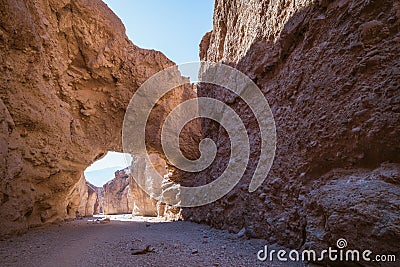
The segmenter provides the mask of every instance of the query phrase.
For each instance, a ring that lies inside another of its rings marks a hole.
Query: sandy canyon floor
[[[213,229],[207,226],[184,221],[164,222],[157,218],[133,217],[129,215],[112,216],[110,223],[102,223],[96,222],[96,218],[83,219],[56,225],[52,225],[34,229],[23,235],[0,241],[0,252],[1,266],[303,266],[303,264],[297,264],[262,262],[258,261],[256,254],[266,244],[264,240],[256,239],[248,239],[223,231]]]

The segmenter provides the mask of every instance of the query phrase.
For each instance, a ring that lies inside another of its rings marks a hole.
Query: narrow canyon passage
[[[212,26],[195,46],[200,62],[206,62],[193,73],[160,50],[132,42],[123,22],[103,0],[0,0],[0,266],[292,266],[286,262],[257,261],[257,253],[267,245],[272,249],[276,244],[292,251],[315,252],[324,256],[306,266],[399,266],[400,249],[400,1],[386,0],[250,0],[244,1],[214,0]],[[85,168],[106,156],[107,152],[130,153],[132,161],[111,174],[112,181],[94,186],[84,176]],[[138,10],[146,18],[136,23],[149,36],[145,26],[151,22],[158,27],[175,17],[184,25],[197,19],[189,12],[190,20],[171,15],[164,20],[134,3],[130,9],[122,5],[124,11]],[[329,248],[372,252],[371,259],[387,255],[391,260],[384,263],[363,258],[347,258],[346,262],[322,253]],[[111,221],[93,222],[92,215],[110,216]],[[219,70],[215,64],[235,70],[245,77]],[[213,192],[202,188],[226,189],[218,199]],[[171,27],[173,33],[165,39],[176,41],[177,28]],[[189,188],[200,188],[197,193],[187,194]],[[154,37],[159,44],[164,42],[158,34]],[[230,182],[218,184],[223,176]],[[197,163],[209,163],[202,170]],[[134,219],[126,221],[121,212]],[[179,54],[184,50],[173,47]]]
[[[113,217],[110,223],[101,224],[92,222],[87,219],[35,229],[24,235],[11,239],[0,241],[0,250],[1,266],[266,266],[266,264],[257,260],[256,252],[264,247],[266,241],[258,239],[250,239],[211,228],[207,226],[184,221],[162,222],[160,218],[144,217],[134,217],[133,221],[118,221],[129,215],[118,215]],[[150,246],[149,252],[137,255],[133,255],[136,251],[144,250],[146,246]],[[289,266],[283,263],[275,263],[275,266]],[[301,266],[305,265],[292,263],[290,266]]]

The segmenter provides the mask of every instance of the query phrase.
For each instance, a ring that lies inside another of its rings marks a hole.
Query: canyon
[[[399,113],[400,87],[399,3],[391,1],[248,1],[220,1],[215,4],[213,30],[205,35],[200,45],[200,58],[205,61],[219,61],[232,66],[246,74],[256,83],[267,98],[274,116],[277,132],[277,143],[275,160],[266,180],[256,192],[249,193],[247,189],[259,157],[260,135],[250,109],[242,100],[225,89],[205,84],[198,86],[198,95],[218,99],[226,103],[237,112],[245,123],[252,146],[249,165],[239,185],[222,199],[206,206],[183,210],[184,218],[237,232],[244,228],[253,236],[262,237],[289,247],[319,249],[333,245],[340,238],[346,238],[353,248],[364,248],[373,247],[377,250],[399,253],[400,227],[399,152],[400,140]],[[203,138],[207,137],[215,140],[221,153],[206,171],[186,177],[185,184],[205,184],[222,173],[229,159],[229,140],[223,128],[205,119],[202,124]]]
[[[171,220],[181,219],[207,225],[234,233],[242,233],[249,238],[258,238],[290,248],[322,250],[336,245],[337,239],[346,238],[350,248],[400,255],[400,3],[389,0],[373,1],[353,0],[289,0],[269,1],[253,0],[243,1],[215,0],[213,29],[204,35],[198,48],[201,61],[221,62],[246,74],[258,87],[268,101],[275,121],[277,138],[274,162],[263,184],[255,192],[248,192],[249,184],[260,157],[261,135],[251,109],[239,96],[219,86],[201,83],[195,87],[188,81],[162,97],[152,111],[146,126],[146,144],[151,160],[136,154],[130,169],[117,172],[116,179],[105,185],[103,196],[112,195],[114,199],[102,206],[110,213],[120,213],[118,205],[123,205],[135,215],[158,216]],[[2,72],[0,79],[0,236],[12,236],[44,224],[57,223],[99,212],[98,193],[83,177],[84,169],[110,151],[122,151],[122,125],[129,101],[139,87],[154,74],[169,67],[177,69],[174,63],[160,52],[139,48],[127,38],[123,24],[101,0],[2,0],[0,4],[0,43]],[[231,192],[215,202],[199,207],[179,207],[162,202],[178,196],[171,194],[176,186],[200,186],[212,182],[226,169],[232,149],[226,130],[214,121],[203,118],[189,122],[179,135],[182,154],[191,160],[199,157],[199,141],[207,137],[215,141],[218,155],[212,164],[202,172],[190,173],[177,169],[166,159],[161,144],[161,128],[168,114],[179,104],[197,97],[213,98],[223,102],[237,113],[245,125],[251,146],[250,159],[243,177]],[[155,179],[150,163],[163,179]]]
[[[133,205],[134,199],[131,192],[129,185],[129,179],[130,181],[129,172],[129,167],[121,170],[117,170],[115,173],[115,177],[110,181],[104,184],[102,188],[99,188],[101,192],[101,196],[100,200],[102,204],[104,214],[122,214],[131,213],[133,209]]]
[[[73,186],[71,191],[69,192],[67,200],[69,205],[66,208],[68,214],[74,211],[77,218],[84,217],[92,216],[95,214],[99,214],[101,210],[102,205],[98,193],[99,192],[98,188],[86,181],[85,177],[82,175],[77,184]]]
[[[149,161],[144,157],[134,155],[131,165],[115,172],[114,178],[101,187],[88,186],[97,192],[97,202],[95,202],[95,207],[102,207],[102,211],[105,215],[122,214],[126,214],[130,213],[135,216],[155,216],[162,217],[166,220],[175,220],[182,219],[181,214],[181,209],[168,204],[163,201],[167,198],[167,189],[171,187],[167,170],[167,162],[156,154],[152,154]],[[88,205],[92,207],[91,200],[92,196],[87,197],[80,197],[80,204],[84,206]],[[100,212],[99,208],[93,208],[94,212],[84,214],[84,216],[91,216]],[[155,173],[155,171],[160,174],[162,178]],[[150,168],[152,165],[155,169]]]
[[[121,129],[126,107],[134,91],[152,75],[175,64],[158,51],[137,48],[126,36],[124,25],[102,1],[55,1],[4,1],[0,3],[1,17],[0,44],[2,55],[0,64],[2,68],[0,96],[1,124],[1,144],[0,223],[2,235],[21,233],[32,227],[75,218],[79,208],[79,194],[75,187],[83,186],[79,182],[86,167],[105,155],[107,151],[122,151]],[[160,101],[152,117],[155,124],[148,126],[150,132],[158,134],[160,123],[174,106],[186,99],[196,97],[191,87],[179,87]],[[157,150],[157,142],[150,138],[149,146]],[[186,143],[193,142],[191,136]]]

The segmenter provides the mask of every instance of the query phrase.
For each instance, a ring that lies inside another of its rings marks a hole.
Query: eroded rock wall
[[[253,193],[248,193],[248,185],[255,168],[259,154],[260,137],[256,121],[251,119],[251,112],[244,102],[225,90],[207,85],[198,86],[198,95],[220,99],[237,111],[246,125],[252,146],[250,162],[243,178],[233,191],[219,201],[202,207],[183,210],[184,217],[189,219],[236,232],[245,227],[249,236],[261,237],[294,248],[321,248],[334,247],[338,238],[347,238],[350,247],[360,249],[373,249],[380,252],[398,253],[400,236],[400,182],[399,178],[400,134],[400,6],[398,2],[389,0],[379,1],[311,1],[307,0],[271,1],[252,0],[248,1],[217,0],[214,12],[213,30],[205,35],[200,45],[200,55],[202,60],[223,62],[237,68],[249,76],[260,88],[268,100],[275,119],[277,134],[277,144],[275,160],[271,170],[261,188]],[[224,130],[211,121],[203,120],[203,137],[209,137],[215,140],[218,146],[218,156],[212,166],[201,173],[186,179],[188,185],[207,183],[219,176],[225,168],[230,152],[228,136]]]
[[[86,183],[88,190],[88,196],[85,209],[85,216],[92,216],[96,214],[99,214],[100,212],[101,206],[102,208],[101,197],[98,193],[101,189],[93,185],[86,181]]]
[[[176,190],[174,190],[178,184],[170,179],[170,171],[166,161],[157,154],[150,154],[148,160],[142,156],[134,156],[131,166],[131,177],[130,186],[134,201],[134,205],[132,213],[133,215],[146,216],[156,216],[163,217],[167,220],[176,220],[181,218],[181,209],[165,203],[175,203],[180,200]]]
[[[174,203],[178,197],[174,188],[178,185],[169,179],[170,175],[166,161],[157,154],[150,154],[148,162],[144,156],[133,156],[131,166],[115,172],[115,177],[103,186],[101,190],[102,194],[101,203],[105,214],[116,214],[131,213],[135,216],[156,216],[163,217],[167,220],[175,220],[180,218],[181,209],[164,203]]]
[[[68,196],[74,189],[86,167],[109,151],[122,151],[121,142],[121,131],[125,110],[132,95],[139,86],[152,75],[174,63],[157,51],[140,49],[129,41],[125,34],[124,25],[101,0],[5,0],[0,2],[0,48],[1,52],[0,65],[2,69],[0,73],[0,163],[0,235],[24,231],[32,226],[77,216],[74,212],[68,212],[76,203]],[[169,101],[161,102],[155,113],[158,120],[164,118],[171,106],[194,93],[179,89],[166,97]],[[159,129],[159,125],[157,120],[153,128]],[[155,146],[150,139],[149,147]]]
[[[171,180],[166,160],[156,154],[150,154],[148,160],[143,156],[133,156],[131,166],[115,172],[115,178],[102,186],[102,191],[101,203],[105,214],[114,214],[131,213],[135,216],[156,216],[163,217],[167,220],[175,220],[180,218],[181,209],[164,203],[174,203],[178,197],[174,188],[178,185]]]
[[[115,177],[110,181],[103,186],[102,191],[102,203],[104,214],[123,214],[132,213],[134,199],[129,186],[130,181],[129,168],[124,168],[126,169],[119,170],[115,172]]]
[[[67,195],[65,200],[68,204],[66,208],[67,214],[71,216],[75,215],[75,217],[85,217],[92,216],[99,213],[100,200],[97,194],[97,189],[98,188],[86,181],[85,177],[82,175],[78,182],[72,187],[71,191]]]
[[[154,197],[160,194],[160,183],[159,179],[153,179],[157,177],[150,176],[147,171],[148,161],[147,163],[145,157],[135,156],[132,161],[130,168],[131,169],[130,184],[129,184],[131,192],[132,192],[134,201],[133,206],[132,215],[143,216],[157,216],[157,207],[156,205],[157,201]]]

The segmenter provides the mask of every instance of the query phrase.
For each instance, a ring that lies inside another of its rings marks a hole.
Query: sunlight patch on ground
[[[101,221],[109,217],[110,221],[119,221],[124,222],[128,221],[133,222],[166,222],[165,218],[159,217],[152,217],[138,216],[134,216],[131,214],[127,214],[109,215],[105,215],[99,214],[98,215],[94,215],[94,216],[89,218],[85,218],[86,221],[91,222]]]

